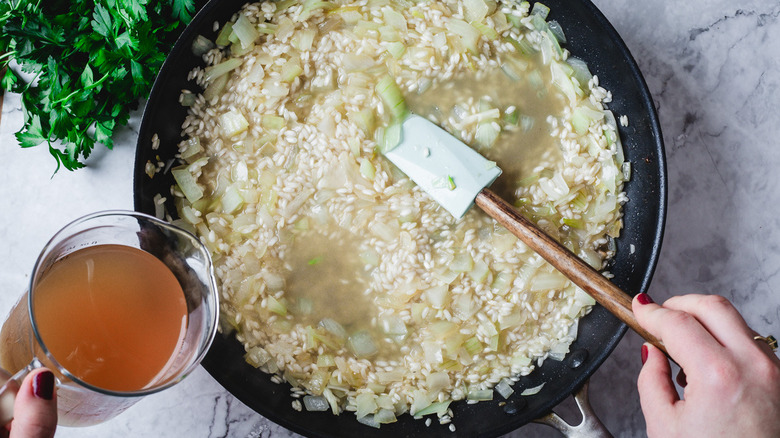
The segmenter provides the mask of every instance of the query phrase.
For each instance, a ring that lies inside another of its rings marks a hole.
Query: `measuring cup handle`
[[[8,424],[13,418],[13,412],[16,395],[20,388],[23,380],[29,373],[39,367],[33,362],[16,373],[12,375],[6,371],[0,368],[0,383],[3,383],[0,387],[0,427]]]

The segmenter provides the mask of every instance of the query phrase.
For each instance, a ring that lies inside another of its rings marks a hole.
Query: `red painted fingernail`
[[[650,296],[645,293],[641,293],[637,295],[637,301],[641,304],[646,305],[644,304],[649,304],[654,302]]]
[[[648,349],[647,345],[643,344],[641,348],[641,360],[643,365],[644,365],[648,357]]]
[[[33,391],[36,397],[46,400],[52,400],[54,389],[54,374],[50,371],[43,371],[35,376],[32,383]]]

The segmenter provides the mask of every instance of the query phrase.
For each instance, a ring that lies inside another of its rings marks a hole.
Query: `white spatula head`
[[[409,115],[402,124],[399,144],[383,154],[395,165],[456,218],[461,218],[472,205],[478,193],[493,182],[501,173],[501,169],[497,167],[496,163],[488,160],[441,128],[424,118],[416,115]]]

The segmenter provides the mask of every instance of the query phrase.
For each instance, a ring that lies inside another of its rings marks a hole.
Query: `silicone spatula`
[[[461,218],[471,206],[475,204],[506,228],[558,270],[646,340],[666,352],[662,343],[639,325],[631,309],[631,297],[557,241],[549,236],[505,201],[488,188],[502,172],[497,166],[435,124],[422,117],[412,114],[403,121],[399,144],[383,154],[413,181],[456,218]]]

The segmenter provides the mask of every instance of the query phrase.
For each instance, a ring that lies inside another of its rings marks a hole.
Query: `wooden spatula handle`
[[[489,189],[485,188],[477,195],[475,202],[482,210],[495,219],[574,283],[588,293],[600,304],[625,323],[646,340],[666,353],[663,343],[639,325],[631,309],[631,297],[565,247],[542,231],[532,222],[523,216],[512,206]]]

